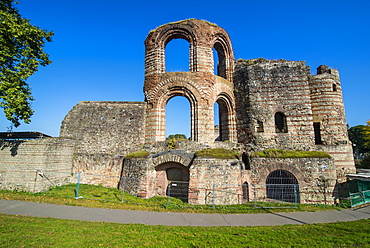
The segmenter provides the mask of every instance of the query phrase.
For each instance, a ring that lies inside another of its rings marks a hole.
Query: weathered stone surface
[[[66,184],[70,181],[72,170],[72,162],[75,146],[75,140],[67,138],[46,138],[37,140],[23,141],[0,141],[0,189],[15,190],[20,190],[32,192],[37,192],[44,191],[53,186]]]

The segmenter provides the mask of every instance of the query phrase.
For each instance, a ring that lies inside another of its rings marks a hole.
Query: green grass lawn
[[[124,224],[67,220],[50,218],[43,218],[0,214],[0,247],[141,247],[145,246],[150,247],[370,247],[370,220],[362,220],[350,222],[342,222],[325,224],[291,225],[264,227],[183,227],[151,226],[140,224]]]
[[[100,186],[88,185],[80,184],[78,192],[81,199],[75,199],[76,184],[70,184],[53,188],[48,191],[39,193],[31,193],[12,191],[0,191],[0,198],[5,199],[29,201],[65,205],[90,207],[135,210],[145,211],[168,212],[207,213],[220,213],[224,214],[231,213],[263,213],[282,212],[305,211],[339,210],[343,208],[329,205],[317,205],[299,204],[297,209],[294,204],[282,203],[258,203],[259,208],[255,208],[254,201],[246,204],[230,205],[220,205],[213,207],[209,205],[192,205],[185,203],[178,199],[172,197],[168,203],[168,197],[160,197],[156,196],[149,199],[144,199],[125,193],[123,196],[121,191],[115,188],[107,188]]]
[[[138,247],[146,246],[151,247],[356,247],[370,247],[370,220],[364,220],[323,224],[301,225],[290,225],[266,227],[194,227],[166,226],[151,226],[140,224],[124,224],[80,221],[0,214],[0,247]],[[22,192],[0,191],[0,198],[7,199],[32,201],[76,206],[153,211],[192,212],[199,213],[262,213],[288,211],[315,211],[339,209],[335,207],[322,205],[318,206],[301,205],[297,208],[282,209],[254,208],[253,204],[247,204],[228,206],[218,206],[214,209],[210,206],[192,206],[174,198],[170,199],[171,204],[167,204],[167,197],[155,197],[151,199],[142,199],[125,193],[122,204],[122,192],[116,189],[90,185],[81,185],[79,189],[79,195],[85,197],[81,199],[74,199],[76,186],[71,184],[50,189],[49,191],[35,194]],[[258,203],[268,207],[273,207],[277,204]],[[86,198],[101,199],[96,200]]]

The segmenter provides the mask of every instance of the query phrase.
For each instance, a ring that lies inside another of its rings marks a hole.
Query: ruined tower
[[[214,110],[214,103],[218,102],[220,113],[220,133],[221,139],[236,142],[234,93],[232,84],[234,67],[234,57],[229,36],[225,30],[212,23],[195,19],[191,19],[173,23],[165,24],[150,32],[145,41],[145,78],[144,87],[145,99],[148,104],[146,130],[146,142],[165,141],[165,114],[166,104],[174,96],[185,96],[190,103],[191,115],[191,140],[202,142],[214,142],[214,136]],[[185,39],[189,44],[189,72],[167,72],[165,68],[165,46],[174,39]],[[213,49],[217,52],[219,60],[217,67],[218,74],[214,76],[214,62]]]

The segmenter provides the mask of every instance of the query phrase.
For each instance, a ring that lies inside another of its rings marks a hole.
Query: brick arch
[[[198,72],[200,71],[213,73],[213,57],[212,50],[213,46],[225,59],[222,59],[222,77],[231,81],[234,67],[234,57],[231,45],[231,41],[226,31],[222,28],[209,22],[195,19],[190,19],[163,25],[154,30],[149,33],[145,41],[146,52],[145,59],[145,75],[148,76],[155,73],[165,73],[165,47],[172,39],[186,39],[190,44],[190,52],[189,56],[190,66],[190,72]]]
[[[214,102],[216,103],[217,101],[219,108],[219,140],[222,141],[228,140],[233,142],[236,138],[235,127],[235,108],[234,103],[232,99],[233,99],[229,94],[225,92],[220,92],[217,96]]]
[[[150,32],[145,41],[146,52],[145,59],[145,80],[144,87],[145,101],[148,103],[146,123],[146,142],[155,142],[165,140],[165,117],[166,105],[169,99],[175,96],[184,96],[189,100],[191,108],[191,140],[208,143],[214,141],[213,110],[213,105],[215,101],[220,101],[225,108],[231,129],[228,134],[232,138],[225,138],[233,142],[236,141],[234,133],[235,120],[234,115],[234,101],[232,77],[234,58],[229,37],[225,30],[218,26],[209,22],[195,19],[186,20],[168,24],[161,26]],[[172,39],[186,39],[190,44],[190,51],[189,56],[190,66],[190,72],[165,72],[165,47]],[[214,71],[213,46],[221,56],[221,77],[214,75]],[[224,97],[225,93],[229,97]],[[214,98],[220,96],[217,100]]]
[[[193,95],[195,99],[198,99],[198,101],[206,96],[207,92],[201,89],[201,86],[194,80],[188,77],[186,73],[168,73],[169,77],[160,81],[160,82],[150,89],[145,92],[146,100],[149,102],[160,102],[159,99],[162,99],[163,96],[167,94],[171,94],[172,89],[174,91],[180,92],[182,87],[183,92],[187,92],[187,95]]]
[[[199,102],[203,95],[199,90],[198,86],[191,79],[187,79],[184,77],[172,77],[157,85],[157,86],[150,94],[148,91],[148,97],[147,97],[152,104],[152,108],[149,110],[149,114],[155,116],[156,119],[151,124],[152,129],[154,129],[156,137],[158,141],[165,140],[166,132],[166,106],[169,100],[174,97],[179,96],[183,96],[189,101],[190,105],[191,118],[190,122],[191,130],[191,139],[197,142],[198,138],[198,114]]]
[[[159,165],[171,163],[176,163],[182,166],[189,167],[191,162],[191,159],[184,156],[182,156],[178,154],[166,154],[153,158],[153,160],[152,161],[155,168],[157,168]]]
[[[267,178],[270,173],[276,170],[284,170],[289,172],[295,176],[298,181],[299,184],[304,184],[305,182],[304,178],[305,178],[302,172],[294,166],[293,165],[277,162],[272,162],[272,164],[267,165],[261,173],[260,179],[258,183],[259,184],[263,184],[265,183]]]
[[[212,42],[212,47],[216,50],[218,54],[219,62],[217,68],[217,75],[230,81],[234,80],[233,79],[234,63],[234,57],[231,45],[231,43],[230,39],[227,34],[223,33],[217,33],[214,38]]]

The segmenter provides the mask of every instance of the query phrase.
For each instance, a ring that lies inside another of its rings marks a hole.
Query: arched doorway
[[[266,197],[270,199],[287,202],[294,203],[299,203],[299,188],[298,181],[295,176],[291,173],[285,170],[275,170],[269,174],[266,180]]]
[[[156,195],[165,196],[169,196],[180,199],[185,202],[188,202],[189,175],[189,169],[181,164],[174,162],[167,162],[162,164],[161,164],[156,167]]]

